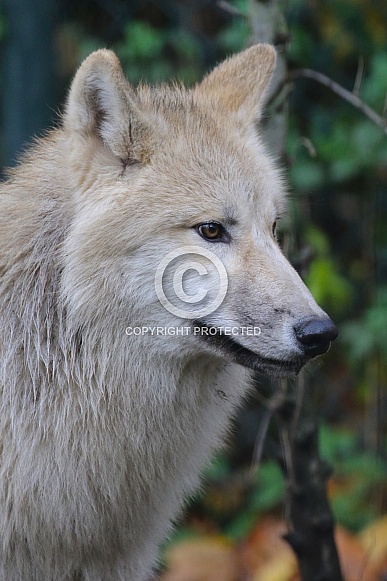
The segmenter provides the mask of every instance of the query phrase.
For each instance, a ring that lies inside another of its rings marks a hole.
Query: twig
[[[359,110],[379,127],[387,134],[387,119],[379,115],[355,94],[347,90],[329,77],[319,72],[309,69],[296,69],[288,73],[285,83],[289,83],[300,78],[307,78],[312,79],[327,87]]]
[[[359,58],[358,67],[355,80],[353,91],[352,91],[354,95],[358,96],[359,95],[362,82],[364,73],[364,67],[365,63],[364,61],[364,57],[360,56]]]
[[[252,459],[252,467],[254,468],[260,464],[263,452],[264,445],[269,425],[274,413],[283,405],[284,399],[286,397],[287,387],[286,382],[280,382],[278,390],[274,394],[267,403],[263,404],[266,408],[266,410],[260,423],[258,432],[255,441]]]
[[[311,158],[315,158],[317,157],[317,153],[312,141],[308,138],[304,136],[299,138],[299,141],[302,146],[304,146],[308,153]]]
[[[246,18],[246,15],[244,14],[234,6],[231,4],[226,0],[218,0],[216,3],[217,6],[224,11],[234,16],[242,17]]]
[[[272,418],[274,410],[269,408],[265,412],[261,421],[259,425],[259,429],[255,441],[251,465],[254,468],[260,464],[263,452],[264,445],[265,441],[271,418]]]

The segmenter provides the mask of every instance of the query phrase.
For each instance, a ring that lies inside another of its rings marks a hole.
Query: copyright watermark
[[[168,312],[178,317],[186,319],[194,319],[203,317],[215,311],[222,303],[226,295],[228,287],[228,277],[225,267],[217,255],[210,251],[197,246],[185,246],[168,253],[160,262],[155,273],[155,291],[160,302]]]
[[[178,327],[168,326],[145,326],[127,326],[124,333],[128,336],[186,336],[190,335],[199,336],[212,336],[216,335],[235,336],[252,336],[256,337],[261,335],[261,328],[256,326],[221,326],[217,327],[195,326],[182,326]]]

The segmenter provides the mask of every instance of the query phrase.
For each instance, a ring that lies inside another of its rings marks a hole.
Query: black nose
[[[304,320],[296,324],[294,328],[297,339],[301,345],[306,355],[312,358],[322,354],[326,352],[330,346],[330,342],[334,340],[337,336],[338,332],[336,327],[329,317],[325,318],[315,318]]]

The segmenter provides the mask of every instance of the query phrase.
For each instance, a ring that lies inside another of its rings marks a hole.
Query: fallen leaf
[[[335,532],[335,539],[340,561],[341,568],[345,581],[377,581],[369,576],[369,572],[364,571],[367,566],[367,558],[366,553],[359,539],[353,534],[341,527],[336,527]]]
[[[256,571],[252,581],[295,581],[299,579],[297,563],[295,561],[293,555],[285,554],[281,554]]]
[[[376,523],[357,536],[340,527],[336,527],[335,536],[336,543],[338,550],[342,571],[345,581],[382,581],[383,576],[387,571],[387,555],[385,551],[387,547],[386,538],[381,535],[386,534],[384,526],[378,527]],[[375,551],[373,551],[370,542],[373,538]],[[380,546],[377,548],[376,538],[380,539]],[[382,546],[386,547],[383,553]]]
[[[203,538],[181,542],[171,547],[166,553],[167,569],[159,581],[238,581],[238,566],[236,552],[230,543],[225,539],[221,537],[201,537]]]
[[[253,531],[242,545],[240,549],[240,556],[241,568],[256,581],[292,581],[296,579],[297,571],[297,560],[291,548],[282,538],[286,531],[286,525],[282,520],[269,516],[261,520]]]
[[[367,527],[359,534],[359,539],[367,554],[371,562],[375,563],[379,562],[387,557],[387,516],[384,516]]]

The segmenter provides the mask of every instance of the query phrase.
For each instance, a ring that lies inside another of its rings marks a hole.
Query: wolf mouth
[[[192,323],[195,328],[200,328],[201,332],[198,335],[202,340],[208,342],[211,346],[215,347],[216,351],[236,363],[255,371],[270,375],[279,376],[297,375],[308,360],[304,357],[298,357],[291,360],[280,360],[264,357],[245,347],[230,336],[225,334],[218,328],[197,320]]]

